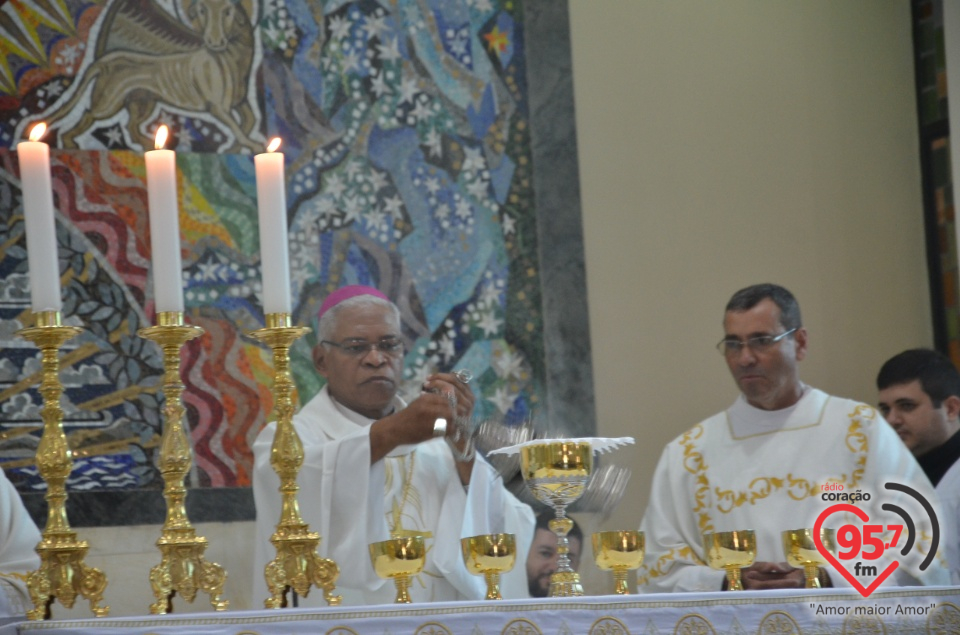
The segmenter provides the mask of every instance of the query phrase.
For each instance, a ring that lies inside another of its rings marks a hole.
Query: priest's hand
[[[741,570],[741,579],[744,590],[758,590],[804,588],[805,580],[803,569],[794,568],[786,563],[762,562],[756,562],[749,567]]]
[[[470,379],[463,380],[456,373],[438,373],[429,376],[422,387],[425,392],[438,392],[446,396],[456,407],[456,419],[465,422],[469,422],[474,406],[474,395],[467,383]],[[470,432],[469,425],[458,431],[454,420],[448,420],[447,435],[460,453],[465,453]],[[462,485],[468,485],[474,462],[472,457],[469,461],[456,461],[456,466]]]
[[[445,419],[448,423],[446,431],[448,435],[453,433],[454,426],[452,424],[454,413],[452,404],[446,395],[439,392],[423,392],[405,408],[372,423],[369,431],[371,447],[371,465],[380,460],[395,448],[401,445],[416,444],[433,439],[435,435],[435,425],[438,419]]]
[[[429,376],[422,386],[424,392],[438,392],[450,399],[452,395],[456,405],[456,414],[458,418],[469,419],[473,411],[475,398],[469,386],[452,373],[437,373]]]
[[[430,440],[438,436],[437,423],[440,418],[446,421],[445,436],[454,441],[460,451],[464,451],[467,442],[466,435],[459,433],[454,419],[459,418],[468,419],[473,410],[474,398],[471,390],[452,373],[440,373],[429,376],[423,385],[423,392],[404,409],[374,422],[370,427],[371,464],[380,460],[399,445],[414,444]],[[455,463],[461,483],[468,485],[473,465],[472,461]]]

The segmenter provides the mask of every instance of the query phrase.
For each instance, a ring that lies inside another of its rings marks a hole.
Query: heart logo
[[[851,504],[839,503],[826,508],[818,517],[814,526],[814,539],[816,547],[820,554],[865,598],[869,596],[900,564],[896,561],[891,562],[868,586],[864,587],[857,578],[844,567],[841,563],[822,543],[820,534],[823,523],[827,517],[838,512],[848,512],[854,514],[865,523],[869,521],[869,516],[861,509]]]

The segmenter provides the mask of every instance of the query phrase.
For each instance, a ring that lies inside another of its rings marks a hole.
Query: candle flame
[[[166,125],[161,125],[157,130],[155,140],[155,149],[159,150],[163,148],[167,139],[168,135],[168,129]]]
[[[34,142],[38,141],[42,138],[46,131],[47,126],[44,122],[40,122],[34,126],[31,130],[29,134],[29,140]]]
[[[270,142],[267,148],[267,152],[274,152],[280,147],[281,143],[281,137],[274,137]]]

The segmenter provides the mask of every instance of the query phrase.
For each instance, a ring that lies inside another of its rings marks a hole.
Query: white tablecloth
[[[111,618],[19,623],[16,632],[20,634],[43,632],[64,635],[125,634],[154,635],[209,634],[216,635],[637,635],[659,634],[698,635],[754,634],[761,635],[837,635],[913,633],[939,635],[960,634],[960,587],[890,589],[876,592],[866,600],[854,591],[825,590],[687,594],[661,594],[480,602],[455,602],[415,605],[388,605],[369,607],[265,610],[126,618]]]

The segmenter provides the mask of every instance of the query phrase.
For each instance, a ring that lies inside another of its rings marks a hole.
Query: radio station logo
[[[818,517],[814,526],[814,539],[818,551],[864,598],[868,597],[882,582],[892,574],[918,545],[916,524],[911,514],[899,506],[891,503],[883,503],[880,508],[897,516],[900,522],[873,522],[865,510],[849,502],[841,502],[827,507]],[[933,561],[939,544],[939,523],[934,509],[924,496],[911,487],[899,483],[889,482],[884,485],[885,489],[908,495],[917,501],[927,515],[932,537],[930,548],[919,566],[920,571],[925,571]],[[826,521],[836,513],[851,513],[862,521],[863,525],[845,524],[835,531],[836,555],[822,542],[821,529]],[[870,501],[870,493],[862,494],[858,493],[850,496],[824,495],[824,500],[841,500]],[[886,553],[888,563],[881,571],[879,562]],[[861,583],[862,578],[871,580],[868,584]]]

